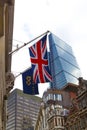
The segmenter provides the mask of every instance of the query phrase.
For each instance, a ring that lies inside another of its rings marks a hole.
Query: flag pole
[[[23,44],[23,45],[16,49],[8,53],[10,54],[7,55],[11,55],[15,52],[19,50],[27,45],[40,37],[48,33],[50,33],[50,31],[46,31],[46,32],[35,38],[28,42]]]
[[[21,72],[19,72],[19,74],[15,76],[15,78],[19,77],[21,74],[30,69],[31,69],[31,65],[30,67]]]

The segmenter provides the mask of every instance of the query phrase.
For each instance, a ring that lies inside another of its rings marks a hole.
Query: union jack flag
[[[37,44],[35,44],[29,48],[31,62],[32,64],[33,69],[34,67],[33,78],[34,82],[37,83],[43,83],[52,81],[52,79],[49,68],[47,54],[46,40],[47,36],[45,35],[44,37],[37,42],[35,43]]]

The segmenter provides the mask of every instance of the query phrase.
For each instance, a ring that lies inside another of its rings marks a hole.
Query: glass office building
[[[11,92],[8,98],[7,107],[7,113],[8,117],[7,122],[6,130],[29,130],[27,129],[31,130],[34,129],[35,124],[37,119],[40,106],[41,100],[41,98],[39,97],[27,94],[24,94],[21,90],[17,89],[15,89],[15,90]]]
[[[49,40],[50,54],[50,61],[51,71],[53,79],[52,86],[50,87],[54,87],[60,89],[61,89],[68,83],[72,83],[77,84],[78,82],[77,78],[81,77],[81,73],[75,57],[72,50],[71,46],[70,46],[66,43],[60,39],[55,35],[51,33],[49,36]]]

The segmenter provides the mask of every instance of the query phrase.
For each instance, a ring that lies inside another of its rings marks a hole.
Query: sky
[[[61,39],[71,46],[82,73],[82,77],[85,79],[87,79],[87,62],[86,58],[87,54],[87,0],[15,0],[14,20],[13,40],[13,50],[14,50],[18,47],[22,46],[23,44],[28,42],[47,31],[48,30],[56,35]],[[27,46],[12,54],[12,71],[15,76],[27,69],[31,65],[29,56],[28,47],[32,45],[30,44],[27,45]],[[22,89],[22,80],[21,75],[15,79],[15,83],[14,88],[17,88]],[[40,85],[39,86],[39,96],[41,97],[43,93],[49,86],[49,84],[42,84]]]

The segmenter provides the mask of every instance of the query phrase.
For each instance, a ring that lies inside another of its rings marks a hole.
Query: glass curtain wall
[[[81,77],[81,72],[76,60],[76,59],[73,53],[71,46],[70,46],[66,43],[60,39],[55,35],[51,33],[49,36],[49,40],[50,54],[50,63],[51,71],[53,79],[52,86],[50,87],[54,87],[60,89],[64,87],[67,83],[72,83],[77,84],[78,82],[77,78]]]

